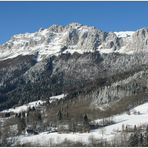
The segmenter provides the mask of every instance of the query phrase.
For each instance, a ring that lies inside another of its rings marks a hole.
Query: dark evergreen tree
[[[34,111],[35,111],[35,107],[33,106],[31,110]]]
[[[129,144],[129,146],[133,147],[134,146],[138,146],[139,141],[138,136],[138,134],[136,133],[132,134],[131,134],[129,138],[129,142],[128,140]]]
[[[76,131],[76,125],[73,121],[72,125],[71,129],[72,127],[72,132],[75,133]]]
[[[148,124],[146,127],[146,131],[148,134]]]
[[[88,123],[88,118],[86,114],[85,114],[83,118],[84,122],[84,123]]]
[[[137,132],[137,127],[138,126],[134,125],[134,132]]]
[[[141,133],[139,138],[139,142],[140,146],[143,146],[144,138],[143,134]]]
[[[148,126],[147,124],[146,130],[144,134],[144,143],[143,141],[144,145],[144,146],[148,146]]]
[[[17,124],[18,126],[18,134],[21,134],[23,130],[24,131],[26,127],[27,126],[24,118],[18,118]]]
[[[85,132],[90,130],[89,124],[89,120],[86,114],[85,114],[83,118],[84,132],[85,130]]]
[[[63,116],[61,110],[59,110],[57,114],[58,120],[62,120],[63,118]]]

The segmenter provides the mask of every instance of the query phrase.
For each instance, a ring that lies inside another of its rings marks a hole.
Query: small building
[[[30,134],[33,135],[31,134],[36,135],[39,133],[37,131],[32,128],[27,128],[26,130],[26,134]]]

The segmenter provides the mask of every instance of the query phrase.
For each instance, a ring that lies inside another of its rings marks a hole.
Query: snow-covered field
[[[90,131],[89,133],[62,133],[64,134],[56,133],[52,133],[44,132],[37,135],[27,136],[19,136],[16,142],[21,144],[30,143],[37,146],[50,146],[55,144],[59,144],[67,140],[74,142],[80,142],[85,144],[89,144],[90,140],[91,142],[92,136],[95,139],[101,138],[105,139],[110,140],[120,131],[122,130],[123,126],[129,126],[134,127],[134,125],[141,126],[139,125],[147,124],[148,122],[148,103],[146,103],[136,107],[131,110],[130,109],[130,113],[125,113],[118,115],[114,116],[113,119],[115,122],[115,124],[107,126],[106,127]],[[99,122],[103,120],[101,119],[98,119],[93,122]]]

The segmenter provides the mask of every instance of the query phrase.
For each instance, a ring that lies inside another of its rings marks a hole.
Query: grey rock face
[[[105,44],[104,48],[114,49],[113,50],[113,51],[118,50],[120,49],[121,45],[120,40],[116,35],[115,33],[108,33],[106,38],[105,39]]]
[[[15,57],[19,55],[24,55],[33,54],[38,51],[39,52],[40,60],[45,59],[43,58],[48,58],[49,55],[56,55],[62,52],[63,53],[68,52],[72,53],[76,52],[81,53],[98,51],[102,52],[106,52],[106,50],[108,50],[107,52],[132,53],[144,51],[147,51],[148,45],[147,47],[148,41],[148,29],[144,28],[139,30],[132,34],[124,33],[125,32],[119,33],[122,35],[117,35],[116,33],[112,32],[104,32],[94,27],[83,25],[76,23],[72,23],[66,26],[54,25],[46,29],[40,29],[38,32],[32,33],[21,34],[13,36],[9,41],[4,44],[0,46],[0,60],[3,60],[11,57]],[[60,50],[64,47],[66,47],[66,50]]]
[[[141,29],[137,31],[133,34],[131,42],[128,43],[127,48],[136,52],[148,51],[148,29],[146,28],[142,28],[144,29]]]

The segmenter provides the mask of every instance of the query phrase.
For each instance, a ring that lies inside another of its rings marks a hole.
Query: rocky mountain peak
[[[148,45],[148,30],[147,28],[143,28],[135,32],[104,32],[101,30],[91,26],[84,25],[77,23],[72,23],[70,24],[65,26],[57,25],[53,25],[46,29],[40,28],[38,32],[32,33],[28,33],[15,35],[8,41],[2,45],[0,47],[0,60],[2,60],[15,57],[19,55],[29,55],[33,54],[37,52],[39,53],[38,61],[39,61],[49,56],[56,55],[63,53],[68,53],[66,52],[72,53],[76,52],[80,53],[89,52],[99,51],[102,53],[109,53],[113,52],[126,53],[132,53],[141,51],[147,51]]]
[[[73,22],[69,24],[66,26],[72,28],[76,29],[84,25],[81,24],[76,22]]]

